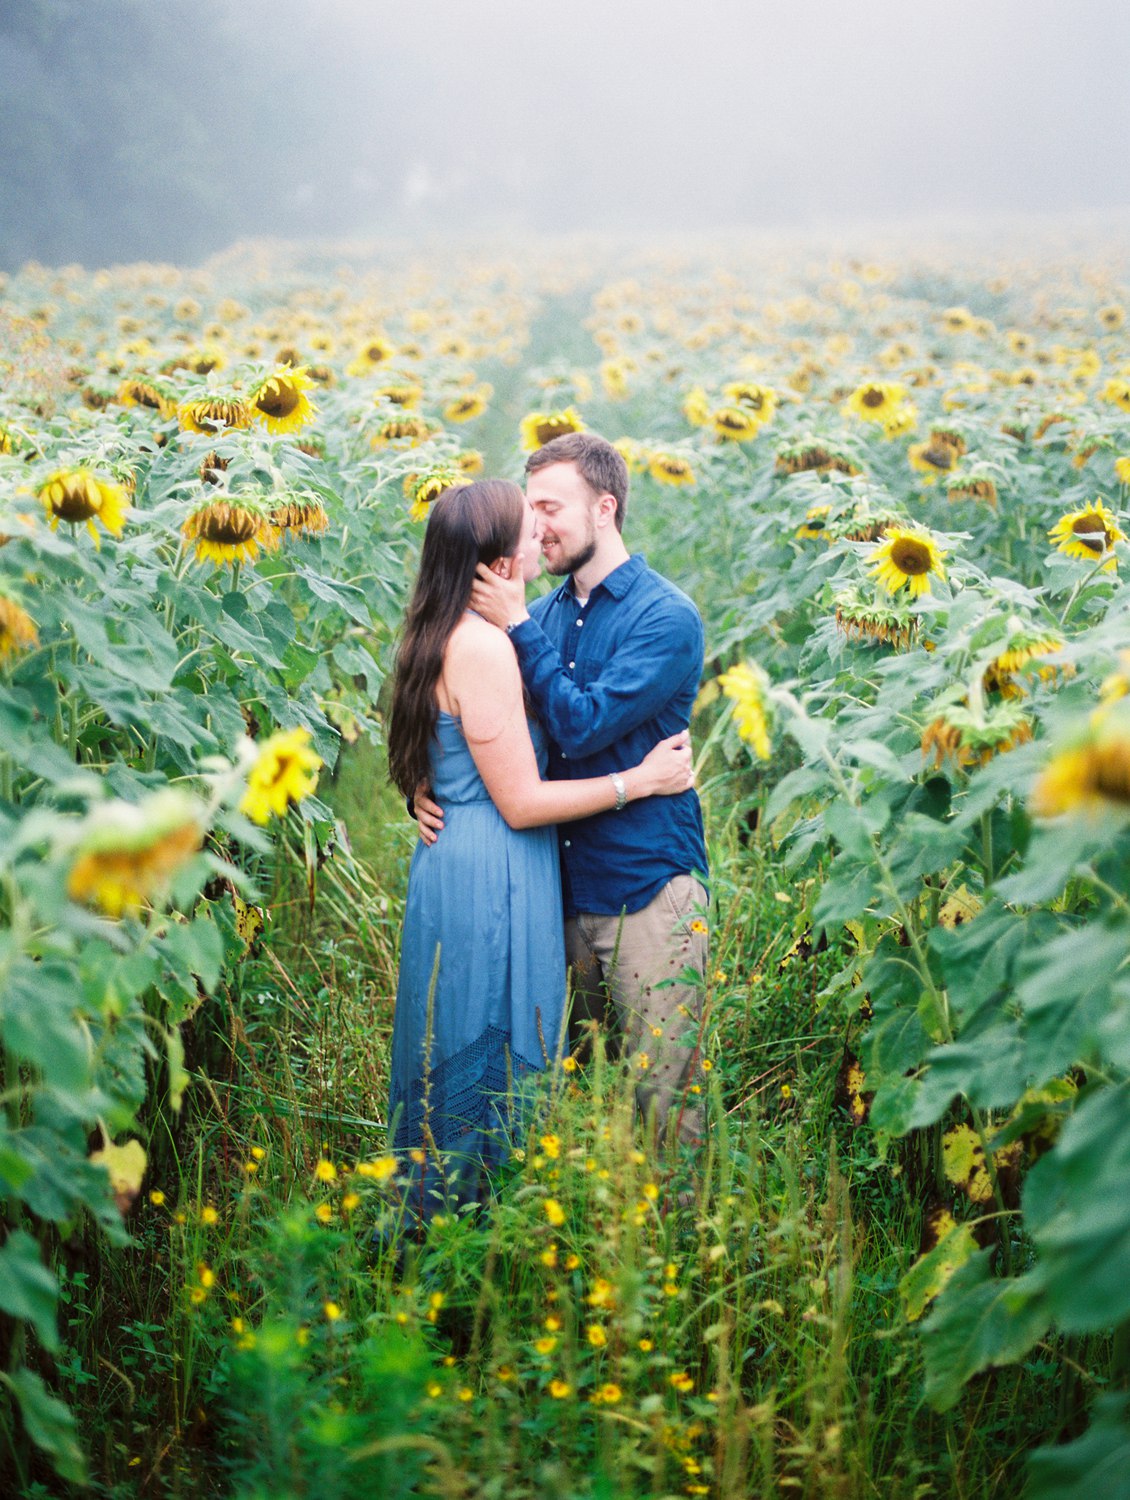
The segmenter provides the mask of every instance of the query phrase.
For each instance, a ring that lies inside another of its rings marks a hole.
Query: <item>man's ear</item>
[[[604,492],[598,497],[597,504],[598,511],[597,524],[602,527],[614,522],[617,506],[616,498],[610,492]]]

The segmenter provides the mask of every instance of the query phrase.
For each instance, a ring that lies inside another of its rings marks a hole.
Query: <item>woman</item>
[[[621,785],[629,799],[682,792],[693,782],[687,733],[659,743],[640,764],[615,777],[545,782],[546,742],[539,724],[528,720],[516,655],[506,635],[467,609],[476,566],[481,561],[508,575],[521,552],[527,582],[541,571],[538,520],[518,486],[500,479],[449,488],[433,503],[395,671],[388,740],[390,777],[407,797],[426,781],[445,811],[445,828],[433,843],[418,842],[411,864],[392,1042],[390,1113],[396,1151],[414,1153],[413,1211],[424,1219],[445,1196],[466,1202],[482,1197],[482,1171],[505,1158],[512,1124],[515,1089],[527,1075],[539,1073],[559,1051],[564,1020],[565,972],[560,874],[554,825],[616,807]]]

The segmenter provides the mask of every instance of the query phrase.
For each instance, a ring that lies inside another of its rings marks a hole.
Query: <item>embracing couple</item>
[[[497,479],[446,490],[431,508],[396,669],[388,740],[390,775],[414,807],[421,835],[411,862],[392,1044],[389,1144],[416,1162],[417,1212],[425,1218],[442,1202],[475,1202],[510,1145],[515,1091],[563,1054],[566,1030],[575,1050],[609,1006],[613,1048],[637,1071],[637,1101],[653,1137],[695,1148],[702,1142],[701,1032],[706,940],[705,842],[687,728],[703,665],[703,627],[694,603],[623,544],[629,472],[618,450],[592,433],[572,433],[549,442],[526,461],[527,490]],[[563,584],[526,608],[526,585],[539,574],[542,559]],[[571,966],[571,1014],[566,1018],[566,965]]]

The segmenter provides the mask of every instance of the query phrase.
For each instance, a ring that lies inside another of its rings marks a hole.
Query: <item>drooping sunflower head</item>
[[[270,513],[271,523],[277,530],[313,534],[323,533],[328,529],[329,520],[322,501],[317,495],[294,491],[281,505],[273,506]]]
[[[692,466],[688,459],[678,454],[661,451],[654,453],[648,466],[648,472],[657,482],[672,486],[693,486],[696,482],[696,477]]]
[[[291,803],[297,803],[314,791],[323,760],[312,747],[310,732],[301,726],[290,730],[277,732],[252,749],[256,752],[248,772],[247,788],[239,804],[240,810],[258,825],[266,825],[272,816],[283,816]]]
[[[171,417],[176,411],[176,401],[168,389],[154,381],[144,377],[136,377],[126,380],[118,387],[117,399],[122,405],[153,410],[162,418]]]
[[[520,426],[520,440],[523,451],[532,452],[544,446],[554,439],[571,433],[585,431],[585,425],[581,415],[570,405],[565,410],[546,412],[532,412],[522,419]]]
[[[1049,538],[1064,555],[1095,563],[1101,561],[1104,569],[1116,567],[1117,559],[1113,549],[1116,542],[1126,540],[1126,535],[1119,526],[1116,517],[1108,510],[1099,498],[1087,505],[1060,518],[1049,532]]]
[[[251,426],[252,414],[246,402],[235,394],[203,397],[181,404],[178,409],[178,417],[181,430],[211,436],[218,430],[241,430]]]
[[[276,540],[272,531],[270,513],[257,495],[230,495],[205,500],[193,509],[182,525],[182,535],[195,544],[197,560],[211,560],[218,566],[256,560],[261,547],[270,547]]]
[[[183,359],[183,367],[195,374],[203,376],[215,371],[223,370],[227,363],[227,358],[223,351],[215,346],[205,346],[187,351]]]
[[[129,500],[124,487],[112,480],[98,476],[86,468],[56,471],[43,482],[38,492],[52,529],[56,529],[60,520],[73,524],[85,524],[96,546],[100,543],[94,524],[96,519],[108,532],[117,537],[122,534]]]
[[[433,436],[437,428],[425,418],[406,415],[401,417],[388,420],[381,424],[370,442],[374,448],[403,444],[408,447],[413,447]]]
[[[898,650],[909,650],[917,638],[919,627],[919,618],[911,613],[906,603],[896,598],[878,597],[856,585],[837,592],[833,600],[836,625],[848,638],[867,643],[891,646]]]
[[[878,582],[892,594],[905,587],[910,595],[917,597],[930,591],[930,574],[945,578],[942,559],[946,554],[928,532],[905,526],[889,528],[882,542],[876,547],[869,564]]]
[[[901,383],[891,382],[869,381],[860,385],[853,390],[844,404],[844,411],[866,421],[885,424],[906,400],[906,389]]]
[[[423,388],[417,384],[399,380],[380,387],[374,392],[374,401],[378,406],[383,401],[404,410],[413,410],[418,406],[423,394]]]
[[[248,404],[253,416],[263,421],[270,432],[276,435],[298,430],[315,415],[316,409],[306,393],[313,384],[304,367],[293,368],[280,367],[251,390],[248,397]]]
[[[805,437],[784,445],[777,450],[775,465],[778,472],[788,475],[805,472],[827,473],[838,472],[851,476],[860,474],[862,470],[857,458],[845,447],[815,438]]]
[[[997,509],[998,493],[995,481],[990,475],[967,472],[950,476],[945,482],[946,495],[951,501],[964,500],[977,500],[989,505],[993,509]]]

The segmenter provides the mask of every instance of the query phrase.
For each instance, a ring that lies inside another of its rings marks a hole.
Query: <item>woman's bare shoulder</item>
[[[485,690],[493,689],[510,697],[516,689],[520,692],[520,676],[514,649],[506,634],[475,615],[466,615],[455,628],[446,646],[441,685],[444,694],[455,706],[466,693],[480,694]]]

